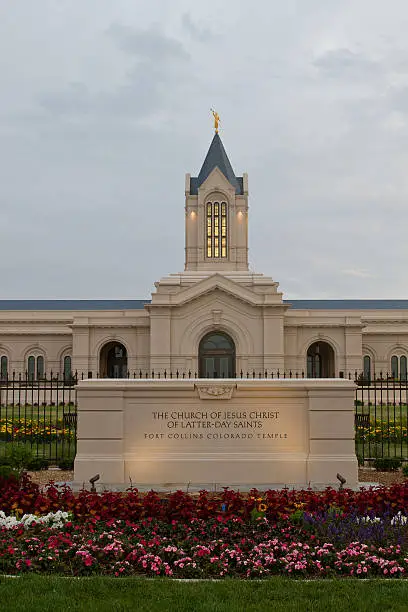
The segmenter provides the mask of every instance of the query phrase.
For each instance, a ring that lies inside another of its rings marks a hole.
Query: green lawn
[[[378,436],[377,440],[369,437],[365,428],[359,428],[360,436],[366,436],[364,443],[362,439],[357,436],[356,443],[356,454],[362,456],[364,446],[364,457],[372,459],[376,457],[399,457],[408,458],[407,425],[408,406],[406,404],[393,406],[394,405],[379,404],[376,406],[369,406],[367,403],[363,406],[358,405],[356,408],[356,414],[370,415],[370,430],[379,428],[383,433]],[[396,440],[394,435],[397,431],[400,437]],[[383,438],[381,442],[381,435]]]
[[[54,406],[50,405],[41,405],[35,406],[31,404],[25,406],[22,404],[21,406],[3,405],[0,406],[0,419],[8,418],[11,419],[29,419],[44,420],[53,422],[57,419],[62,419],[64,414],[77,412],[74,404],[57,405]]]
[[[236,612],[270,611],[277,612],[307,611],[314,612],[325,612],[332,610],[339,612],[381,612],[390,611],[397,612],[408,611],[408,581],[383,581],[334,580],[304,582],[280,578],[275,578],[257,582],[230,580],[215,582],[178,582],[161,579],[118,579],[101,577],[77,579],[36,576],[26,576],[15,579],[0,578],[0,607],[1,611],[53,612],[57,610],[114,612],[121,611],[153,612],[157,611],[168,612],[217,612],[221,611]]]
[[[359,414],[370,415],[370,421],[384,421],[397,424],[407,425],[408,408],[406,404],[401,405],[391,406],[384,404],[377,404],[377,406],[369,406],[367,403],[363,406],[358,405],[356,408],[356,413]]]
[[[385,443],[382,445],[379,443],[371,443],[370,446],[368,442],[356,442],[355,447],[357,456],[364,456],[365,459],[374,459],[378,457],[396,457],[406,459],[408,458],[408,445],[406,442],[400,443],[395,442]]]

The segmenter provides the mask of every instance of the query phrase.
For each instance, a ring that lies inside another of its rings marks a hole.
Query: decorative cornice
[[[21,329],[15,329],[1,330],[0,328],[0,338],[3,336],[40,336],[64,336],[71,337],[73,333],[69,330],[65,331],[59,330],[51,330]]]
[[[208,384],[195,384],[195,388],[197,389],[198,395],[200,399],[219,399],[228,400],[232,398],[233,392],[236,388],[236,384],[219,384],[216,382],[212,382]]]
[[[400,318],[396,319],[386,318],[382,319],[378,318],[379,319],[363,319],[365,325],[368,326],[371,324],[393,324],[391,325],[398,324],[407,324],[407,318]]]
[[[67,325],[72,323],[72,319],[57,319],[59,318],[51,319],[32,318],[16,319],[10,319],[0,318],[0,329],[2,325],[8,325],[12,324],[19,325],[23,324],[38,325],[47,325],[45,324],[52,325]]]
[[[150,329],[150,322],[142,324],[136,323],[114,323],[116,322],[108,323],[104,322],[103,324],[93,322],[91,323],[75,323],[68,326],[73,330],[82,329],[145,329]]]
[[[322,323],[318,321],[314,321],[302,322],[298,321],[294,322],[286,320],[284,322],[284,328],[358,328],[363,329],[366,325],[365,323],[355,322],[357,323],[344,322]]]

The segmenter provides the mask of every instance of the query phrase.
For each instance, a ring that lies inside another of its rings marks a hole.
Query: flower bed
[[[67,523],[59,530],[34,524],[28,531],[22,526],[11,529],[3,528],[0,533],[0,567],[2,572],[11,574],[29,571],[75,575],[87,574],[168,576],[184,578],[261,577],[277,574],[300,576],[380,576],[398,577],[406,575],[408,568],[407,547],[397,543],[383,544],[372,541],[368,544],[355,540],[345,544],[327,541],[288,521],[269,524],[264,518],[250,525],[238,518],[230,519],[220,516],[209,521],[195,519],[189,523],[174,521],[169,524],[153,519],[146,519],[136,523],[124,520],[103,522],[94,519],[82,524]],[[358,529],[367,529],[367,525],[358,525]]]
[[[406,443],[408,440],[408,431],[407,426],[399,422],[396,423],[390,420],[380,421],[382,420],[371,420],[368,428],[362,425],[356,425],[356,442],[360,442],[363,441],[373,443],[381,443],[385,444],[390,443]]]
[[[9,441],[16,441],[36,443],[59,441],[63,439],[68,440],[74,440],[76,435],[74,430],[68,428],[63,426],[63,421],[60,419],[54,423],[41,419],[5,419],[0,419],[0,440]]]
[[[11,480],[0,483],[0,506],[4,513],[0,518],[0,569],[1,573],[43,572],[70,575],[88,575],[92,574],[165,576],[185,578],[262,577],[278,574],[315,577],[338,576],[369,576],[398,577],[408,575],[408,484],[357,491],[328,489],[322,492],[304,491],[268,491],[262,494],[255,490],[246,495],[226,489],[218,495],[203,491],[196,497],[180,491],[162,497],[154,492],[142,494],[135,490],[124,493],[109,493],[97,494],[83,491],[76,495],[66,488],[47,487],[43,492],[26,478],[22,483]],[[22,514],[34,514],[21,522]],[[35,515],[49,515],[42,519]]]

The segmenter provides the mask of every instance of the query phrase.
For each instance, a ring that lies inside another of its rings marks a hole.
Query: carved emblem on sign
[[[195,385],[200,399],[231,399],[232,397],[233,391],[236,387],[236,385],[220,385],[212,384],[210,385]]]

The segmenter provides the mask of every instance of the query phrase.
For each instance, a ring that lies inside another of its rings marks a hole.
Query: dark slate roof
[[[317,309],[338,310],[367,310],[378,309],[393,310],[408,309],[408,300],[400,299],[337,299],[330,300],[324,299],[320,300],[308,299],[302,300],[284,300],[284,303],[291,304],[293,309],[302,309],[313,310]]]
[[[114,299],[86,300],[76,300],[72,299],[68,300],[0,300],[0,310],[15,310],[26,311],[31,310],[48,311],[69,311],[73,310],[77,311],[104,310],[124,310],[143,309],[144,305],[151,302],[148,300],[118,300]]]
[[[28,311],[32,310],[45,311],[80,311],[103,310],[138,310],[143,309],[145,304],[149,304],[151,300],[118,300],[114,299],[86,300],[0,300],[0,311],[14,310],[15,311]],[[315,310],[319,309],[324,310],[370,310],[374,309],[395,310],[408,309],[408,300],[368,299],[356,299],[322,300],[305,299],[301,300],[282,300],[286,304],[290,304],[293,309]]]
[[[219,168],[229,182],[235,189],[237,194],[242,195],[243,193],[243,181],[242,177],[236,177],[223,145],[220,137],[218,133],[216,133],[211,143],[198,177],[191,177],[190,182],[190,193],[193,195],[197,195],[198,189],[208,177],[215,167]]]

